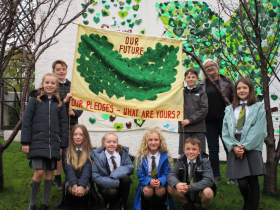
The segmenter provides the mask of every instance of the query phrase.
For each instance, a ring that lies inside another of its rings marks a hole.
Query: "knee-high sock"
[[[36,182],[33,180],[32,179],[31,186],[31,194],[30,201],[30,205],[35,204],[36,202],[37,195],[41,184],[41,182]]]
[[[44,188],[43,199],[42,204],[48,205],[48,201],[50,194],[52,186],[52,180],[44,180]]]

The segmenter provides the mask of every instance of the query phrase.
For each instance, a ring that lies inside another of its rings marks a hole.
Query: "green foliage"
[[[15,125],[18,121],[18,119],[16,115],[16,111],[17,111],[19,116],[20,114],[20,108],[17,102],[16,103],[16,110],[13,109],[9,107],[8,109],[9,121],[9,125]],[[15,103],[12,103],[11,106],[14,107]],[[15,119],[16,121],[13,120]]]
[[[149,47],[140,58],[131,58],[133,59],[124,58],[118,52],[113,50],[113,44],[109,42],[105,36],[100,37],[99,35],[91,34],[89,36],[86,34],[81,36],[81,42],[79,43],[78,52],[80,53],[80,57],[75,61],[79,64],[77,70],[87,83],[89,83],[89,89],[97,95],[106,91],[106,93],[110,98],[115,95],[116,98],[125,97],[125,100],[131,100],[135,98],[140,101],[157,99],[157,94],[166,92],[171,89],[171,83],[175,82],[175,77],[178,73],[175,67],[179,65],[179,61],[177,59],[177,52],[179,51],[179,47],[175,48],[172,46],[163,45],[157,42],[155,50]]]

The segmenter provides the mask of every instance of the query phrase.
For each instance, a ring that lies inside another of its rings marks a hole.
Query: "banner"
[[[176,121],[183,120],[183,89],[182,85],[183,79],[181,58],[182,56],[182,40],[155,37],[118,32],[79,25],[77,39],[72,79],[71,91],[73,95],[70,105],[71,108],[96,112],[109,115],[138,119],[167,120]]]

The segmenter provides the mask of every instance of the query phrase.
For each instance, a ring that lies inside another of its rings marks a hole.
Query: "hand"
[[[184,194],[188,192],[188,187],[187,183],[179,183],[175,185],[175,188],[182,194]]]
[[[62,156],[63,149],[60,149],[60,156]]]
[[[75,116],[75,112],[72,110],[74,109],[68,108],[68,113],[71,117],[71,115],[74,116]]]
[[[153,179],[153,180],[151,180],[152,181],[152,185],[151,185],[151,182],[150,182],[150,185],[155,188],[159,188],[161,183],[158,179]],[[152,185],[153,185],[153,186]]]
[[[67,93],[67,94],[63,101],[65,103],[69,102],[70,98],[72,97],[72,93],[70,92],[71,93]]]
[[[22,152],[26,153],[27,155],[29,152],[29,146],[22,146]]]
[[[80,187],[77,187],[75,196],[81,197],[84,196],[85,192],[85,188],[82,186],[78,186]]]
[[[184,119],[186,120],[181,121],[182,125],[183,128],[185,126],[191,123],[190,122],[188,119]]]
[[[243,157],[243,155],[245,151],[245,146],[236,146],[233,148],[234,152],[238,158],[242,159]]]
[[[118,186],[120,183],[120,181],[118,181]]]
[[[78,187],[76,183],[75,185],[72,186],[72,195],[76,196],[76,192]]]
[[[156,187],[156,179],[152,179],[150,182],[150,186],[152,187]]]

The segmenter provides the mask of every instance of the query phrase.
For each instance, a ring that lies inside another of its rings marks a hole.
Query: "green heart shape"
[[[218,71],[223,75],[224,75],[225,71],[226,70],[222,69]]]
[[[128,14],[128,12],[126,11],[119,11],[118,14],[123,20]]]
[[[94,17],[93,19],[96,24],[100,22],[100,18],[98,17]]]
[[[130,25],[129,23],[129,27],[132,28],[134,27],[134,23],[133,21]]]
[[[274,119],[278,121],[279,119],[280,118],[276,118]]]
[[[136,26],[137,25],[140,25],[142,21],[142,19],[139,19],[135,21]]]
[[[123,7],[119,7],[119,9],[123,10],[125,8]]]
[[[91,8],[89,8],[88,11],[90,14],[93,14],[95,10]]]
[[[97,16],[100,16],[100,13],[96,13]]]
[[[119,3],[120,6],[123,6],[125,3],[121,1]]]
[[[87,13],[83,13],[82,15],[84,19],[85,18],[87,17]]]
[[[101,12],[103,17],[109,16],[110,14],[110,12],[104,9],[102,9]]]
[[[105,5],[105,8],[108,10],[110,7],[110,5]]]
[[[127,22],[123,21],[122,20],[121,25],[125,25],[125,23]]]
[[[130,0],[126,0],[126,3],[130,5],[132,1]]]
[[[90,123],[93,124],[96,122],[96,119],[90,117],[89,120]]]
[[[279,133],[280,133],[280,130],[278,129],[275,130]]]
[[[145,121],[146,120],[139,119],[135,119],[134,121],[137,125],[141,127],[144,123]]]
[[[180,37],[184,32],[184,28],[173,28],[173,32],[176,36]]]
[[[82,22],[86,25],[88,25],[89,22],[86,20]]]
[[[139,33],[141,34],[145,34],[146,30],[144,29],[142,30],[140,30]]]
[[[135,5],[131,8],[135,11],[138,11],[139,7],[138,3],[137,5]]]
[[[125,8],[128,12],[131,8],[131,6],[126,6]]]
[[[83,8],[87,7],[85,6],[87,5],[82,3],[81,5]]]
[[[102,4],[105,4],[106,2],[106,0],[102,0]]]
[[[137,3],[140,3],[142,1],[140,0],[133,0]]]
[[[119,131],[123,128],[123,124],[121,123],[115,123],[114,126],[115,127],[117,131]]]
[[[129,23],[131,22],[131,19],[129,19],[125,20]]]
[[[277,95],[271,95],[271,100],[272,98],[275,102],[278,98],[278,96]]]
[[[104,120],[108,119],[111,115],[103,114],[102,115],[102,116]]]

